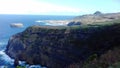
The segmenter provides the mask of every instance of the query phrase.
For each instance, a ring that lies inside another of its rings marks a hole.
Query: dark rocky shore
[[[85,25],[69,26],[62,26],[58,27],[48,26],[32,26],[28,28],[24,31],[15,35],[12,36],[9,41],[7,46],[6,53],[11,57],[15,59],[22,60],[23,60],[30,64],[38,64],[46,66],[49,68],[63,68],[68,67],[70,68],[70,64],[74,66],[75,63],[79,63],[78,64],[77,66],[81,68],[84,66],[84,63],[89,60],[87,59],[92,56],[90,55],[95,55],[95,57],[99,57],[108,51],[119,47],[120,45],[120,21],[118,20],[110,22],[104,22],[101,24],[89,24]],[[109,23],[107,24],[102,24],[104,23]],[[77,68],[77,67],[73,67],[75,68]],[[94,56],[93,57],[91,58],[94,58]],[[92,61],[91,59],[90,61]],[[117,60],[116,62],[118,62]],[[115,63],[114,61],[113,63]],[[104,66],[103,68],[105,68]]]

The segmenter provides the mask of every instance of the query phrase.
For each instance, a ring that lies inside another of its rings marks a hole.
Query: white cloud
[[[50,13],[52,13],[56,12],[54,13],[61,13],[59,12],[64,13],[65,11],[65,13],[69,12],[67,13],[79,13],[80,11],[81,10],[77,8],[73,8],[65,6],[61,6],[48,3],[42,2],[38,2],[35,0],[0,0],[0,14],[40,14],[44,13],[43,14],[52,12]]]

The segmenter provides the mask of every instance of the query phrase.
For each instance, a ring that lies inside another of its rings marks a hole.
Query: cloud
[[[1,13],[8,14],[40,14],[44,13],[42,14],[49,13],[55,13],[53,12],[58,13],[65,13],[63,12],[68,13],[77,13],[81,12],[81,10],[77,8],[72,8],[70,7],[57,5],[44,2],[40,2],[39,0],[39,2],[35,0],[0,0],[0,15]]]

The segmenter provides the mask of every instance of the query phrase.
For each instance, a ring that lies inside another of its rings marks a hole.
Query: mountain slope
[[[99,22],[104,22],[116,20],[120,19],[120,13],[105,13],[105,14],[98,11],[97,11],[93,14],[89,14],[75,17],[73,20],[71,20],[70,24],[72,22],[76,23],[79,22],[83,24],[91,24]]]

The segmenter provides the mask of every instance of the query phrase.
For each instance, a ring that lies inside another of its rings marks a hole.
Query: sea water
[[[45,15],[7,15],[1,14],[0,17],[0,68],[3,68],[4,66],[8,66],[8,68],[14,68],[13,64],[14,66],[14,59],[12,59],[7,55],[6,55],[4,51],[5,51],[9,38],[13,35],[20,32],[24,31],[27,27],[38,24],[36,21],[52,20],[66,20],[71,19],[75,16],[59,16]],[[10,27],[11,22],[12,23],[22,23],[24,26],[21,28],[14,28]],[[40,22],[39,25],[44,26],[44,25],[48,25],[48,23],[46,22]],[[53,24],[49,25],[49,26],[53,26],[51,25]],[[58,24],[57,26],[59,26]]]

